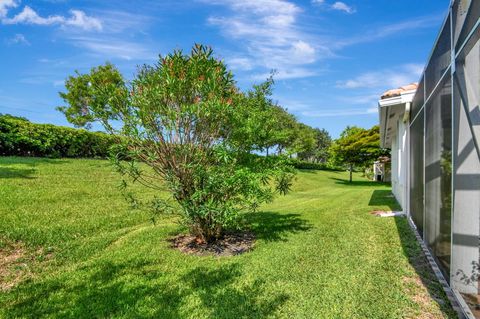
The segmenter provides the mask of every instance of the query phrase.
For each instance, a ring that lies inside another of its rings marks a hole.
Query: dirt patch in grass
[[[26,250],[21,243],[14,243],[12,244],[5,244],[0,247],[0,291],[5,291],[11,288],[21,281],[23,276],[24,278],[25,270],[29,270],[23,262],[25,258],[26,254]]]
[[[416,272],[414,276],[408,277],[404,277],[403,280],[407,292],[411,299],[418,307],[416,315],[407,318],[425,319],[456,318],[456,314],[452,312],[448,300],[445,295],[441,286],[433,273],[427,260],[421,251],[419,255],[411,258],[411,263]]]
[[[253,249],[255,238],[254,234],[250,232],[243,232],[241,233],[234,233],[226,234],[223,238],[211,243],[204,243],[199,241],[196,236],[186,235],[181,235],[169,240],[173,248],[177,249],[187,254],[192,254],[202,256],[212,255],[217,256],[229,256],[238,255],[249,251]]]
[[[50,259],[52,255],[51,252],[47,252],[42,248],[35,251],[29,251],[22,242],[17,242],[9,243],[3,242],[0,246],[0,291],[6,291],[14,287],[27,278],[32,277],[33,272],[32,269],[42,262]]]

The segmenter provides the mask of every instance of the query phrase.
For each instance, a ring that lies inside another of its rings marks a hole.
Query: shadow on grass
[[[302,218],[300,214],[292,213],[281,213],[265,211],[257,211],[259,212],[245,214],[241,230],[230,230],[233,232],[251,231],[255,234],[255,238],[271,242],[276,241],[287,241],[289,235],[301,232],[309,231],[313,227],[311,223]],[[188,228],[180,224],[178,228],[173,230],[168,233],[169,238],[188,233]]]
[[[420,245],[417,241],[415,235],[408,223],[407,217],[393,217],[395,221],[403,252],[419,277],[423,285],[427,290],[431,298],[439,307],[446,318],[457,318],[456,314],[449,303],[441,285],[438,281],[435,275],[421,249]],[[373,190],[368,206],[386,206],[393,211],[400,211],[401,207],[396,200],[390,190]],[[410,294],[415,294],[415,291],[409,291]],[[422,302],[422,298],[417,298],[420,302]],[[414,300],[414,296],[410,296]]]
[[[28,179],[32,179],[36,178],[32,176],[35,172],[36,170],[33,168],[24,169],[24,168],[1,167],[0,167],[0,179],[12,179],[19,178]]]
[[[288,236],[295,233],[307,231],[311,229],[312,225],[307,221],[301,218],[301,214],[289,213],[284,214],[272,212],[258,212],[247,215],[246,220],[250,228],[255,234],[257,239],[262,239],[268,241],[286,241]]]
[[[357,181],[359,180],[354,180],[350,183],[348,179],[343,179],[331,177],[329,177],[329,179],[334,180],[336,184],[338,184],[348,186],[360,186],[379,187],[377,186],[382,185],[389,186],[390,184],[388,183],[378,182],[366,180]]]
[[[258,279],[247,285],[235,286],[235,281],[242,276],[241,267],[237,264],[230,264],[223,267],[211,269],[204,267],[198,267],[188,273],[182,278],[202,301],[202,305],[209,309],[211,318],[264,318],[273,314],[278,307],[288,300],[288,295],[281,293],[265,293],[264,288],[265,282]]]
[[[61,159],[40,158],[30,157],[0,157],[0,179],[5,178],[13,179],[17,178],[22,179],[32,179],[37,177],[31,176],[35,174],[37,165],[46,163],[56,165],[69,163],[69,160]]]
[[[427,289],[428,293],[437,304],[446,318],[459,318],[451,306],[446,295],[437,279],[416,238],[406,218],[402,217],[395,217],[395,221],[405,257],[406,255],[410,263],[420,278],[423,286]]]
[[[196,312],[210,318],[263,318],[271,315],[289,298],[284,293],[265,293],[263,283],[259,281],[238,285],[238,279],[243,275],[241,267],[237,264],[229,264],[217,265],[211,268],[197,267],[183,275],[177,276],[158,267],[158,261],[141,262],[132,260],[121,263],[103,262],[87,266],[76,270],[75,277],[65,274],[34,284],[26,284],[10,294],[11,302],[6,304],[0,312],[6,318],[26,317],[31,318],[47,317],[60,318],[104,318],[108,317],[137,318],[190,318]]]
[[[49,164],[58,165],[71,163],[71,158],[57,158],[39,157],[5,156],[0,156],[0,166],[21,165],[29,166],[30,167],[34,167],[38,164]]]

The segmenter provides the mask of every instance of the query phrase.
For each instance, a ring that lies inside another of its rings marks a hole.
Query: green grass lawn
[[[370,182],[357,175],[353,184],[344,183],[349,174],[341,172],[307,171],[299,173],[291,194],[278,198],[259,212],[248,217],[257,239],[254,250],[239,256],[218,258],[186,255],[169,247],[167,240],[183,230],[172,217],[160,219],[154,226],[149,214],[130,209],[118,190],[119,178],[106,160],[61,160],[0,157],[0,253],[14,261],[0,267],[0,277],[9,287],[0,292],[0,318],[30,317],[73,318],[287,318],[451,318],[455,317],[439,285],[428,271],[413,234],[404,218],[376,218],[368,213],[375,209],[398,209],[388,186]],[[137,192],[146,196],[153,191],[137,188]]]

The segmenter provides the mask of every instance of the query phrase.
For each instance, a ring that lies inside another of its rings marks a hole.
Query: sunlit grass
[[[450,308],[431,299],[428,293],[445,298],[438,284],[430,281],[426,300],[417,301],[421,289],[411,283],[422,281],[409,262],[409,257],[418,255],[420,251],[404,218],[377,218],[368,214],[372,209],[398,209],[386,185],[369,182],[356,174],[354,184],[345,183],[348,173],[308,171],[299,173],[292,193],[262,208],[260,212],[248,218],[257,238],[254,250],[239,256],[218,258],[185,255],[170,248],[167,239],[182,230],[171,218],[160,219],[154,226],[150,221],[148,213],[133,211],[118,191],[119,177],[106,161],[97,160],[0,158],[0,242],[4,244],[20,240],[32,252],[45,251],[45,261],[25,262],[33,274],[12,289],[0,293],[0,317],[8,318],[25,317],[83,318],[102,317],[131,318],[415,318],[427,312],[438,318],[453,316]],[[138,193],[148,196],[153,191],[137,188]]]

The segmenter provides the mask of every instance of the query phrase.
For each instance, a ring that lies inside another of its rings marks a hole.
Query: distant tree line
[[[279,105],[269,98],[262,100],[256,100],[254,96],[248,97],[261,107],[254,114],[250,114],[246,124],[235,133],[240,135],[235,139],[244,145],[238,145],[247,151],[263,153],[265,156],[278,155],[283,155],[303,161],[314,163],[327,163],[329,156],[329,148],[332,142],[332,138],[325,129],[313,128],[301,122],[285,108]],[[269,91],[273,83],[271,79],[263,84]],[[250,134],[255,131],[257,134]]]
[[[262,114],[252,114],[248,121],[248,125],[242,126],[236,133],[236,140],[240,147],[249,152],[257,151],[267,156],[287,155],[290,159],[290,164],[299,169],[334,169],[363,170],[371,165],[374,160],[381,156],[389,155],[389,151],[380,147],[380,139],[378,125],[368,129],[353,126],[349,126],[343,131],[338,139],[333,140],[330,135],[325,129],[313,128],[300,122],[284,108],[267,99],[262,108]],[[14,116],[7,114],[0,114],[0,155],[31,156],[45,157],[104,158],[109,157],[109,148],[116,143],[116,139],[109,134],[47,124],[36,124],[23,117]],[[258,132],[258,134],[252,134],[248,132]]]

